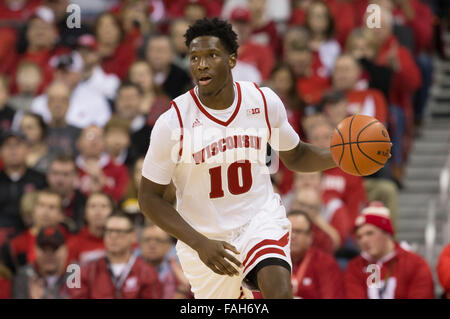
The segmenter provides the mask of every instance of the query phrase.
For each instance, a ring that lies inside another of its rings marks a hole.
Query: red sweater
[[[367,89],[365,90],[352,90],[347,92],[346,95],[348,102],[348,110],[350,114],[358,113],[374,117],[382,123],[385,124],[387,123],[388,109],[386,100],[382,93],[378,90],[374,89]]]
[[[292,275],[291,280],[293,288],[293,295],[305,299],[341,299],[345,297],[344,289],[343,274],[334,258],[329,254],[315,248],[310,248],[304,258],[298,262],[293,264]]]
[[[160,299],[162,296],[162,286],[159,280],[157,271],[151,266],[141,259],[137,258],[121,288],[117,292],[107,266],[106,258],[101,258],[87,264],[81,268],[81,283],[80,288],[74,288],[70,289],[71,299]]]
[[[89,231],[86,226],[81,229],[79,233],[71,238],[68,243],[69,256],[69,260],[79,262],[80,264],[84,264],[99,257],[103,257],[105,254],[105,247],[104,243],[103,238],[92,235]]]
[[[434,298],[433,280],[430,268],[424,259],[415,253],[409,252],[397,245],[396,250],[391,257],[377,263],[381,268],[380,274],[380,278],[383,284],[388,276],[387,284],[385,289],[369,288],[367,284],[368,278],[370,274],[365,272],[368,265],[376,263],[365,258],[361,255],[351,260],[347,267],[344,278],[347,298],[356,299],[394,299],[430,299]]]
[[[397,46],[397,58],[400,64],[400,69],[394,73],[389,95],[390,99],[390,104],[399,106],[404,110],[407,116],[411,114],[412,108],[412,94],[420,87],[422,83],[420,71],[408,49],[399,44],[396,38],[392,35],[380,47],[376,61],[377,65],[388,66],[388,55],[393,46]]]

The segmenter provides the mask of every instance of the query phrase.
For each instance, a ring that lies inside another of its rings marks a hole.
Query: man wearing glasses
[[[115,213],[110,216],[107,221],[105,226],[104,237],[106,252],[106,256],[93,261],[87,264],[81,268],[81,282],[80,287],[71,289],[72,298],[83,299],[156,299],[161,298],[162,292],[162,287],[155,269],[133,253],[133,246],[136,240],[136,236],[131,219],[126,215],[122,213]]]

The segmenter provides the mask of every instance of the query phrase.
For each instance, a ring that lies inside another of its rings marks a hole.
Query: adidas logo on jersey
[[[203,124],[197,119],[199,118],[196,118],[192,125],[193,128],[199,126]]]
[[[260,114],[260,108],[249,108],[251,109],[247,109],[247,115],[251,115]]]

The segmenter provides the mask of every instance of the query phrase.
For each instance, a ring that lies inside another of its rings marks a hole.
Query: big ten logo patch
[[[251,108],[247,109],[247,115],[251,115],[260,114],[261,110],[260,112],[260,108]]]

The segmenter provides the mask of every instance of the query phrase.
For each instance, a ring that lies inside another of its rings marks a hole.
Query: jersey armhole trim
[[[181,133],[180,138],[180,143],[179,158],[181,158],[183,149],[183,124],[180,112],[178,107],[175,101],[171,101],[171,106],[173,106],[175,108],[179,122],[180,126]]]
[[[253,82],[253,83],[256,88],[260,93],[262,97],[264,105],[265,117],[266,121],[269,131],[269,141],[271,137],[271,126],[269,120],[268,114],[267,103],[265,96],[261,89],[259,88],[257,84]]]

